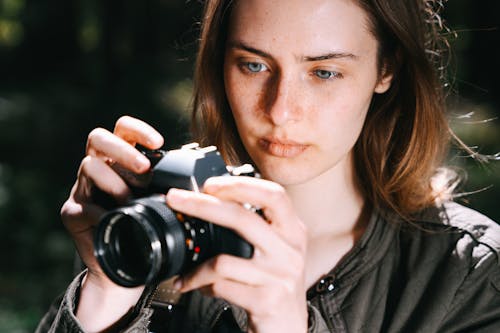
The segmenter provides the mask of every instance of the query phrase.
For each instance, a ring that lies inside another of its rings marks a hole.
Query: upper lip
[[[277,144],[295,146],[304,146],[305,144],[295,141],[287,139],[274,136],[266,136],[261,139],[270,143]]]

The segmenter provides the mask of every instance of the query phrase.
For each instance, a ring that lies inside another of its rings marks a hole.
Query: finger
[[[263,211],[266,218],[280,234],[283,238],[291,240],[298,244],[303,242],[306,231],[305,226],[297,216],[294,208],[284,188],[278,184],[273,182],[261,179],[249,177],[211,177],[203,184],[203,191],[208,194],[212,195],[224,200],[236,201],[242,203],[248,203],[259,208]]]
[[[284,312],[290,315],[289,308],[301,312],[306,310],[305,301],[292,294],[276,280],[272,287],[272,292],[264,288],[242,284],[232,280],[224,280],[222,279],[200,289],[202,293],[212,297],[216,297],[224,299],[230,303],[245,309],[254,322],[261,322],[261,318],[269,317],[276,313]],[[280,332],[287,332],[291,329],[289,328],[277,330]],[[284,304],[284,299],[290,301],[285,301],[289,304]],[[306,294],[302,291],[300,295]],[[299,309],[303,307],[303,310]]]
[[[182,277],[182,286],[180,290],[182,292],[186,292],[192,290],[201,288],[212,284],[221,279],[231,280],[245,285],[254,286],[264,285],[269,278],[268,273],[255,268],[248,259],[239,258],[229,255],[222,254],[208,260],[202,264],[198,266],[192,271]]]
[[[262,250],[274,247],[282,241],[276,233],[272,231],[271,226],[267,223],[257,214],[244,208],[241,204],[234,202],[221,200],[213,196],[202,193],[171,188],[166,196],[166,201],[170,208],[180,212],[233,230],[248,241],[254,246]]]
[[[115,125],[114,134],[120,137],[134,146],[137,142],[138,143],[150,149],[155,149],[159,148],[163,145],[164,141],[160,133],[151,126],[143,121],[129,116],[121,116],[117,121]]]
[[[304,259],[304,253],[307,246],[307,242],[296,244],[292,243],[287,239],[282,238],[275,230],[258,215],[244,208],[240,204],[229,201],[223,201],[215,197],[202,193],[176,189],[171,189],[167,194],[167,203],[172,209],[233,230],[243,238],[254,246],[254,252],[251,260],[263,270],[276,274],[285,273],[288,269],[301,271]],[[287,263],[286,268],[275,263]]]
[[[108,161],[110,159],[124,167],[138,173],[142,173],[149,169],[150,163],[148,159],[132,145],[126,141],[103,128],[96,128],[89,134],[87,142],[87,155],[101,158]]]
[[[241,283],[230,280],[220,280],[199,289],[200,291],[207,296],[221,298],[231,303],[243,308],[251,314],[256,314],[259,312],[253,308],[261,306],[260,302],[255,300],[260,300],[263,296],[260,288],[248,285],[243,287]]]
[[[104,209],[96,205],[90,204],[84,204],[75,201],[73,197],[70,197],[63,205],[60,212],[63,223],[66,227],[72,234],[76,234],[84,232],[91,228],[95,225],[98,224],[99,218],[103,213]]]
[[[129,188],[123,179],[107,164],[99,158],[92,156],[86,156],[82,161],[79,169],[77,182],[74,191],[74,197],[77,202],[92,202],[92,188],[95,186],[104,192],[112,196],[118,202],[125,202],[129,197],[131,193]]]

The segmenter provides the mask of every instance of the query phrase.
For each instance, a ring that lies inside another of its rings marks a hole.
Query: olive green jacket
[[[414,223],[408,224],[389,214],[375,213],[361,239],[339,264],[307,291],[310,332],[500,332],[500,226],[479,213],[455,203],[448,203],[438,209],[429,209],[422,213]],[[127,332],[210,332],[217,333],[247,331],[247,318],[244,311],[222,300],[203,296],[197,291],[184,296],[180,303],[172,309],[155,307],[150,298],[151,289],[148,289],[134,311],[111,330]],[[83,332],[74,315],[81,275],[74,280],[64,295],[41,321],[37,332]]]

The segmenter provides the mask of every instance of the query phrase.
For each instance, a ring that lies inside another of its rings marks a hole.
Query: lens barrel
[[[175,213],[166,206],[164,195],[155,194],[149,197],[133,200],[127,205],[108,212],[101,220],[95,236],[95,255],[102,269],[110,279],[121,286],[134,287],[139,285],[155,283],[187,271],[209,258],[221,253],[225,253],[249,259],[253,254],[253,247],[233,231],[198,219]]]
[[[95,254],[102,269],[111,280],[120,285],[130,287],[151,283],[156,281],[161,276],[165,278],[177,274],[184,264],[185,250],[185,238],[183,228],[177,220],[174,214],[165,204],[164,195],[155,195],[150,197],[134,200],[126,206],[110,211],[102,218],[97,230],[94,241],[95,247]]]

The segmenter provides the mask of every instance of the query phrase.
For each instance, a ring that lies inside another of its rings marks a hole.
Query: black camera
[[[142,152],[150,159],[152,166],[151,171],[144,175],[136,175],[119,172],[129,184],[135,194],[135,198],[123,206],[112,209],[102,217],[95,234],[95,255],[102,269],[110,279],[121,286],[130,287],[157,282],[188,271],[202,262],[219,254],[224,253],[246,258],[253,257],[253,247],[232,230],[172,211],[165,203],[165,194],[171,187],[195,191],[199,191],[206,179],[213,176],[255,175],[250,164],[235,168],[226,166],[215,146],[201,148],[196,144],[188,144],[179,149],[167,151],[159,150]]]

